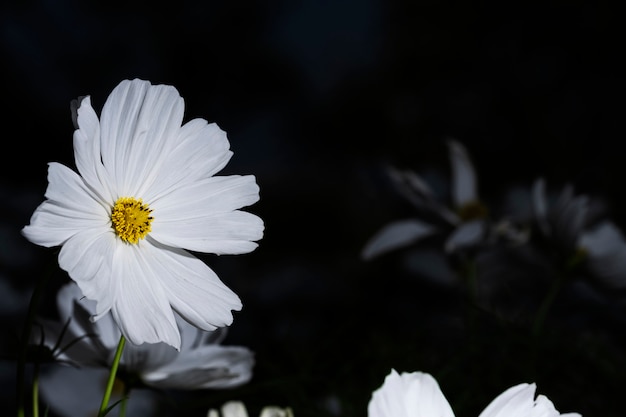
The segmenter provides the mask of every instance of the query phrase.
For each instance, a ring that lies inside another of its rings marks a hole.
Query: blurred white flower
[[[621,230],[613,223],[607,220],[602,222],[595,226],[584,231],[581,235],[578,241],[579,248],[584,252],[585,256],[584,263],[588,270],[596,279],[613,288],[626,288],[626,240]]]
[[[77,368],[64,366],[47,369],[40,376],[39,390],[42,403],[53,411],[55,416],[70,417],[93,417],[98,415],[100,404],[110,371],[103,368]],[[127,399],[125,405],[126,415],[148,417],[155,415],[158,409],[160,395],[151,390],[143,389],[135,389]],[[125,394],[120,382],[116,380],[111,397],[110,404],[116,404]],[[118,415],[114,409],[109,415]]]
[[[47,247],[61,245],[59,264],[79,286],[85,296],[98,302],[93,319],[97,320],[110,311],[127,339],[134,344],[164,342],[180,349],[180,338],[173,310],[200,329],[210,330],[232,324],[232,311],[241,309],[241,301],[206,264],[187,251],[221,254],[242,254],[254,250],[265,226],[259,217],[237,209],[254,204],[259,198],[259,189],[253,176],[213,176],[227,164],[232,155],[226,135],[216,124],[197,118],[182,125],[184,102],[174,87],[135,79],[122,81],[108,97],[99,120],[88,97],[82,98],[77,108],[74,141],[75,160],[78,173],[58,163],[49,163],[46,199],[35,211],[23,234],[32,242]]]
[[[430,374],[419,372],[406,373],[398,374],[394,369],[388,374],[382,386],[373,392],[372,397],[368,405],[368,417],[455,417],[451,407],[441,391],[437,382]],[[536,384],[520,384],[508,389],[491,402],[479,417],[556,417],[560,416],[573,417],[580,417],[580,414],[574,413],[560,414],[547,397],[540,395],[535,399]]]
[[[248,417],[248,413],[244,403],[239,401],[230,401],[223,404],[219,411],[215,409],[210,409],[207,414],[207,417]],[[293,417],[294,414],[290,408],[284,408],[273,406],[265,406],[260,413],[260,417]]]
[[[382,254],[407,246],[430,236],[440,233],[448,233],[444,247],[447,252],[477,245],[485,235],[487,210],[478,197],[476,173],[466,149],[457,141],[451,140],[447,142],[451,165],[451,204],[440,202],[426,182],[413,171],[401,171],[394,168],[388,169],[392,181],[402,195],[415,206],[418,211],[427,213],[435,218],[432,222],[414,218],[400,220],[389,223],[370,238],[364,247],[361,254],[364,259],[371,259]]]
[[[537,225],[543,236],[547,238],[562,251],[564,257],[568,257],[570,261],[581,262],[593,278],[605,285],[615,288],[626,288],[626,240],[621,230],[611,220],[604,218],[597,219],[600,203],[584,195],[575,195],[572,185],[567,185],[560,191],[555,199],[551,200],[546,188],[545,180],[539,177],[533,185],[532,191],[533,211]]]
[[[123,351],[119,367],[120,375],[131,375],[145,385],[156,388],[188,389],[227,388],[239,386],[251,380],[254,363],[254,354],[245,347],[219,345],[225,336],[226,327],[211,332],[201,331],[176,315],[182,338],[181,350],[177,351],[165,343],[134,345],[127,345]],[[57,360],[84,368],[98,368],[109,369],[114,356],[121,332],[109,315],[93,323],[88,319],[95,309],[95,302],[84,298],[74,282],[62,287],[57,296],[57,305],[60,321],[43,321],[45,336],[44,343],[56,356]],[[59,385],[54,377],[47,377],[43,375],[41,384],[43,393]],[[63,376],[63,371],[58,371],[55,375]],[[36,335],[33,335],[33,342],[38,343]],[[58,368],[71,368],[63,365]]]

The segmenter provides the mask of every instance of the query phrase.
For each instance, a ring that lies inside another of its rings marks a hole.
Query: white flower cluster
[[[123,402],[122,410],[133,415],[150,415],[156,408],[155,400],[142,389],[229,389],[250,382],[255,359],[249,348],[221,345],[235,312],[243,307],[240,300],[194,252],[221,254],[242,254],[254,251],[265,230],[262,219],[241,209],[259,201],[259,188],[253,175],[216,176],[232,156],[224,130],[199,118],[183,124],[184,103],[175,88],[135,79],[123,81],[110,94],[98,118],[88,96],[76,102],[74,144],[76,171],[58,163],[50,163],[45,201],[36,209],[23,233],[30,241],[45,247],[60,247],[58,262],[73,281],[63,286],[57,294],[58,321],[42,319],[43,334],[31,334],[27,339],[68,367],[52,367],[41,374],[41,392],[48,405],[59,415],[94,415],[93,394],[118,383],[122,387],[111,399]],[[478,197],[476,175],[468,155],[461,143],[448,142],[452,167],[451,204],[443,203],[422,178],[410,171],[388,170],[395,187],[431,222],[417,217],[389,223],[368,241],[361,254],[366,261],[435,236],[443,239],[443,254],[476,253],[500,241],[513,246],[525,245],[532,239],[531,229],[560,245],[569,256],[581,251],[590,271],[608,285],[626,287],[626,244],[618,228],[608,220],[591,224],[589,201],[566,187],[552,204],[541,179],[531,188],[532,227],[509,215],[492,222],[486,206]],[[368,409],[369,417],[454,417],[453,411],[432,375],[419,372],[399,374],[393,369],[379,389],[373,392]],[[505,391],[489,404],[479,417],[574,417],[580,414],[560,414],[545,396],[535,397],[535,384],[519,384]],[[244,402],[228,401],[219,409],[209,409],[207,417],[249,417]],[[259,417],[293,417],[292,409],[269,406],[262,409]],[[102,387],[102,373],[112,368],[108,386]],[[131,389],[140,390],[132,401],[127,401]],[[106,395],[98,415],[105,415]],[[120,377],[113,381],[118,366]]]
[[[368,417],[455,417],[452,409],[441,390],[436,380],[429,374],[420,372],[404,373],[399,374],[393,368],[381,387],[373,392],[368,408]],[[535,398],[536,385],[523,383],[509,388],[499,395],[480,413],[479,417],[580,417],[579,413],[570,413],[562,414],[557,411],[552,403],[547,397],[540,395]]]

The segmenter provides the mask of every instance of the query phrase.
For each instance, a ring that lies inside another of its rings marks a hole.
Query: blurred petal
[[[485,221],[482,219],[478,219],[462,224],[450,234],[445,243],[445,252],[451,252],[473,246],[479,243],[484,237],[486,229]]]
[[[603,283],[615,288],[626,288],[626,241],[622,233],[615,224],[609,221],[604,221],[592,229],[583,233],[578,244],[587,254],[586,264],[595,278],[599,279]]]
[[[402,220],[391,223],[385,226],[368,241],[362,251],[361,255],[363,259],[368,260],[380,255],[399,248],[405,247],[422,239],[432,235],[437,232],[437,228],[431,225],[415,219],[410,219],[406,220]]]
[[[40,390],[42,401],[42,410],[46,404],[57,415],[65,417],[92,417],[97,415],[108,376],[109,370],[105,369],[85,368],[78,369],[73,367],[55,365],[42,371],[40,375]],[[134,390],[127,401],[126,410],[128,416],[144,416],[155,415],[158,397],[150,391],[140,389]],[[110,405],[121,399],[121,389],[114,389],[110,402]]]
[[[245,406],[242,402],[238,401],[230,401],[225,403],[221,408],[222,417],[249,417]]]
[[[272,406],[266,406],[261,410],[260,417],[293,417],[293,411],[289,408],[283,408]]]
[[[449,140],[447,143],[449,150],[452,174],[452,201],[455,207],[459,208],[471,202],[478,201],[477,182],[475,170],[465,147],[455,140]]]
[[[248,348],[233,346],[205,345],[177,355],[174,360],[160,367],[149,372],[142,373],[141,378],[148,385],[159,388],[188,389],[217,389],[232,388],[246,383],[252,378],[252,368],[254,364],[254,355]]]
[[[543,178],[538,178],[534,183],[532,189],[532,208],[535,219],[541,231],[545,236],[549,236],[551,232],[548,220],[548,203],[547,199],[545,181]]]

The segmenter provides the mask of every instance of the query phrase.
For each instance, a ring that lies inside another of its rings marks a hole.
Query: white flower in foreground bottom
[[[442,393],[436,380],[430,374],[419,372],[398,374],[393,368],[381,387],[373,392],[368,408],[368,417],[455,417],[452,409]],[[578,413],[560,414],[547,397],[540,395],[535,399],[535,384],[520,384],[510,388],[501,394],[481,413],[479,417],[581,417]]]
[[[368,417],[454,417],[454,414],[448,402],[441,391],[437,382],[430,374],[419,372],[398,374],[393,368],[390,374],[386,377],[382,386],[373,392],[368,408]]]
[[[494,399],[480,415],[479,417],[556,417],[560,416],[567,417],[580,417],[580,413],[566,413],[562,414],[557,411],[551,401],[543,395],[538,395],[535,399],[536,384],[531,384],[523,383],[518,385],[511,387]]]
[[[223,404],[221,408],[221,413],[214,409],[210,409],[207,414],[207,417],[248,417],[248,413],[244,403],[239,401],[230,401]],[[293,411],[289,408],[282,408],[274,406],[266,406],[261,410],[260,417],[293,417]]]
[[[182,339],[181,351],[177,351],[167,344],[161,343],[140,345],[127,345],[123,351],[120,363],[120,374],[149,387],[168,389],[219,389],[237,387],[251,380],[255,354],[245,347],[219,345],[225,336],[227,328],[221,328],[211,332],[202,331],[176,316]],[[93,323],[89,319],[95,308],[95,302],[83,298],[75,283],[70,283],[61,288],[57,296],[57,305],[61,322],[44,322],[45,345],[52,350],[57,347],[60,352],[53,352],[58,360],[85,368],[96,368],[109,369],[114,356],[121,332],[109,315]],[[55,379],[42,377],[42,389],[52,390],[56,384]],[[60,378],[64,376],[64,371],[59,371],[55,373]],[[58,366],[67,369],[74,371],[74,367]],[[37,342],[35,335],[32,341]],[[53,388],[46,388],[49,384]]]
[[[180,337],[173,310],[200,329],[210,330],[232,324],[232,310],[241,310],[241,301],[206,264],[187,251],[221,254],[242,254],[254,250],[265,226],[259,217],[237,209],[254,204],[260,197],[254,176],[213,176],[227,164],[232,154],[224,131],[202,119],[194,119],[182,125],[184,102],[174,87],[162,85],[153,86],[146,80],[125,80],[116,87],[106,101],[99,121],[88,97],[81,99],[76,116],[77,129],[74,133],[75,160],[78,173],[58,163],[49,163],[46,199],[35,211],[23,233],[30,241],[46,247],[61,246],[59,264],[79,286],[86,297],[98,303],[93,320],[98,320],[110,311],[125,337],[133,344],[164,342],[180,349]]]

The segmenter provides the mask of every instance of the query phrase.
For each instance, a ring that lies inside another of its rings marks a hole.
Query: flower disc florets
[[[136,244],[139,240],[144,238],[151,230],[151,225],[153,218],[150,214],[152,211],[147,205],[143,204],[142,200],[129,197],[121,197],[116,202],[112,209],[111,217],[112,225],[117,235],[124,241],[128,243]]]

